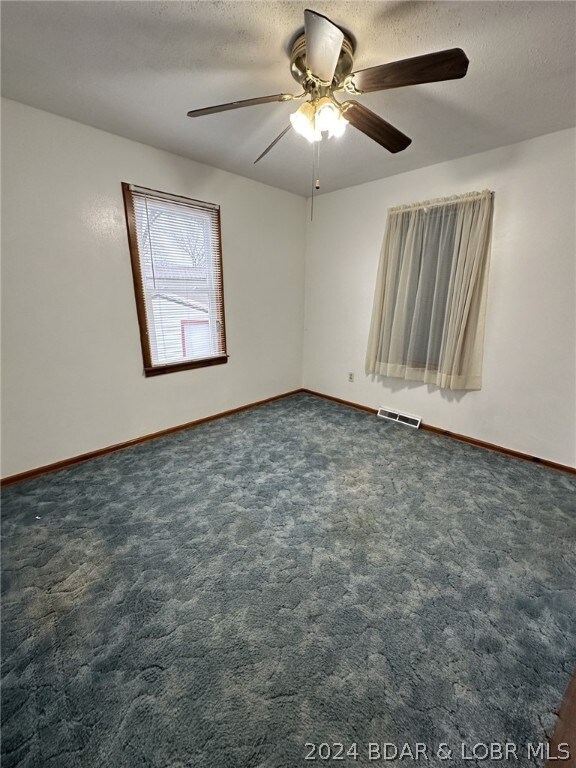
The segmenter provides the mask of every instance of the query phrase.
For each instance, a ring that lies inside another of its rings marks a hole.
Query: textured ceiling
[[[352,2],[254,2],[246,0],[223,2],[136,2],[29,2],[5,0],[2,4],[2,90],[3,96],[302,195],[310,194],[312,151],[307,141],[291,132],[255,167],[252,161],[286,125],[294,104],[269,104],[193,119],[187,118],[186,111],[208,105],[285,91],[295,93],[300,89],[289,73],[288,49],[295,33],[302,28],[305,7],[324,13],[356,38],[355,70],[451,47],[462,47],[471,61],[467,76],[461,80],[408,87],[358,98],[414,139],[410,148],[394,156],[349,126],[343,138],[322,142],[320,161],[323,193],[493,148],[569,127],[576,123],[576,2],[431,2],[358,1]]]

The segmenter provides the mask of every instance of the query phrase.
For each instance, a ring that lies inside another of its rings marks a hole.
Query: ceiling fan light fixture
[[[189,111],[188,116],[194,118],[240,108],[276,102],[284,102],[306,97],[306,101],[290,117],[290,122],[256,159],[255,164],[266,156],[292,128],[311,143],[321,142],[323,138],[342,137],[348,122],[357,130],[392,153],[403,151],[412,143],[410,138],[360,102],[351,99],[340,104],[334,96],[344,91],[353,95],[461,78],[467,74],[469,60],[462,49],[454,48],[374,66],[363,70],[353,71],[354,46],[352,38],[322,14],[306,9],[304,13],[304,30],[293,42],[290,57],[290,68],[295,80],[303,86],[303,92],[298,94],[282,93],[240,100]]]
[[[304,102],[295,113],[289,117],[293,128],[311,143],[321,141],[323,133],[328,133],[329,138],[342,136],[348,122],[344,117],[341,108],[332,98],[327,96],[313,101]]]
[[[319,99],[315,106],[315,113],[316,127],[322,133],[327,131],[330,138],[341,136],[344,132],[348,121],[343,116],[340,107],[334,100],[329,97],[324,97]]]
[[[320,132],[315,125],[315,108],[312,102],[304,102],[295,113],[290,115],[290,121],[294,130],[308,140],[309,142],[320,141],[322,137]]]
[[[333,126],[332,132],[329,136],[339,138],[344,134],[348,122],[340,112],[338,119]]]

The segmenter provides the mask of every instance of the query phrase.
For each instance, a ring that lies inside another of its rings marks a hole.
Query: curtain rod
[[[493,199],[494,192],[487,189],[480,192],[476,191],[459,195],[454,195],[442,198],[438,198],[420,202],[393,207],[388,209],[388,213],[400,212],[401,211],[415,210],[421,208],[425,209],[450,203],[469,201],[489,196]]]

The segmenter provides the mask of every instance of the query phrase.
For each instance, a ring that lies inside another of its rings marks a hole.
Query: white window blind
[[[227,361],[225,337],[223,287],[219,206],[123,183],[125,205],[145,372],[148,375]]]

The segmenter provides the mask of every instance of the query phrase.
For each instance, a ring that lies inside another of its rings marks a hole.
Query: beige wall
[[[385,405],[423,417],[423,422],[509,448],[572,466],[576,465],[576,363],[575,130],[569,130],[325,195],[315,198],[314,221],[308,224],[306,268],[304,387],[373,407]],[[364,375],[364,362],[378,261],[388,207],[486,188],[496,191],[486,329],[483,388],[480,392],[450,393],[425,385],[391,378],[377,379]],[[355,372],[355,383],[348,383],[348,372]]]
[[[3,344],[2,349],[2,476],[7,476],[301,387],[305,202],[303,198],[13,102],[2,100],[2,277]],[[226,316],[229,364],[144,379],[120,184],[124,181],[221,204]]]

